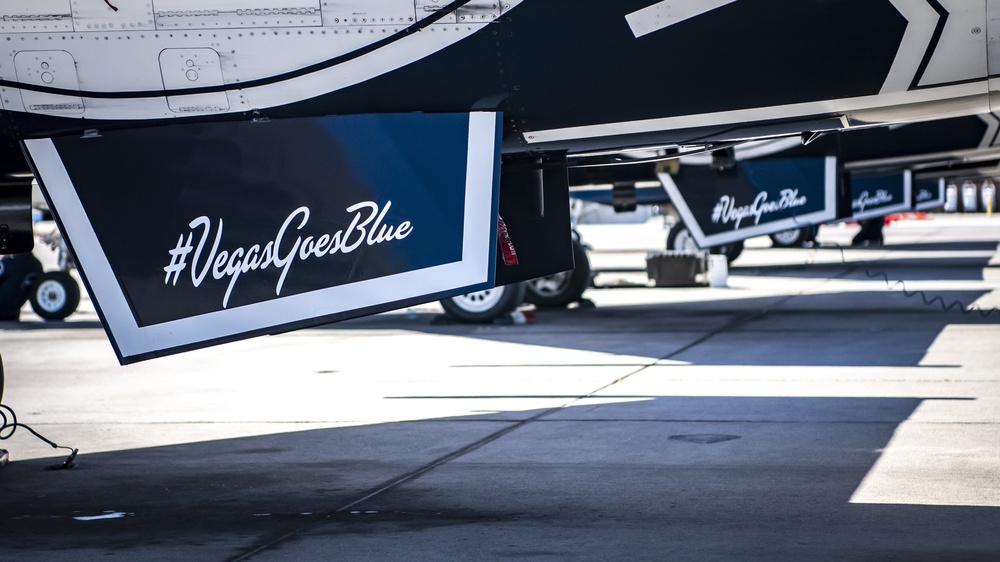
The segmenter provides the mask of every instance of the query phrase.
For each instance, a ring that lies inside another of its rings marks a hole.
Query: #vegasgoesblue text
[[[286,278],[294,262],[336,254],[350,254],[363,245],[372,246],[408,237],[415,229],[408,220],[395,225],[385,224],[385,218],[392,204],[389,200],[383,208],[371,201],[364,201],[346,208],[347,213],[353,214],[350,225],[333,233],[292,237],[290,231],[303,231],[311,216],[310,208],[303,206],[292,211],[279,228],[275,237],[262,244],[243,245],[227,250],[220,250],[224,227],[223,219],[219,218],[211,249],[206,252],[207,243],[213,232],[212,223],[208,216],[200,216],[189,223],[190,232],[181,234],[175,247],[169,251],[172,261],[163,269],[166,273],[165,284],[176,285],[182,273],[189,268],[192,285],[197,288],[210,276],[215,280],[229,279],[222,305],[227,308],[234,286],[241,275],[273,266],[282,270],[274,293],[280,296]]]

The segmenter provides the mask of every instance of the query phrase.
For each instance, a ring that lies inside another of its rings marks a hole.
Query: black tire
[[[30,290],[29,298],[32,309],[37,315],[46,320],[63,320],[77,310],[80,300],[80,291],[79,286],[75,280],[68,272],[60,271],[52,271],[41,274],[37,277]]]
[[[582,244],[578,240],[573,240],[574,269],[525,282],[526,295],[524,300],[539,307],[564,307],[581,299],[584,292],[590,285],[592,278],[592,272],[586,252]]]
[[[666,249],[672,251],[697,251],[701,250],[697,243],[684,223],[678,222],[671,227],[668,233]]]
[[[23,306],[28,300],[35,279],[43,273],[43,266],[33,254],[27,253],[0,257],[0,321],[17,321]]]
[[[744,241],[738,241],[732,243],[716,247],[712,249],[712,253],[722,254],[726,256],[728,263],[731,263],[737,259],[742,253],[744,249]]]
[[[524,302],[525,294],[525,283],[515,283],[508,285],[500,286],[459,296],[441,300],[440,303],[449,317],[455,320],[466,323],[489,323],[506,315],[515,310]]]
[[[701,250],[688,229],[683,223],[679,222],[670,228],[667,239],[667,250],[676,251],[697,251]],[[740,256],[744,249],[744,243],[741,241],[731,243],[712,247],[708,250],[712,254],[721,255],[725,255],[728,262],[732,262]]]
[[[805,228],[791,229],[769,235],[772,242],[773,247],[778,248],[802,248],[807,242],[811,241],[812,235],[812,231],[811,227],[803,227]]]

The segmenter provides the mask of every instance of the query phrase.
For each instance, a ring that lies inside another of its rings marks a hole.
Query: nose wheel
[[[69,273],[62,271],[51,271],[39,275],[32,286],[29,298],[32,309],[37,315],[46,320],[63,320],[76,310],[80,301],[80,289],[76,281]]]

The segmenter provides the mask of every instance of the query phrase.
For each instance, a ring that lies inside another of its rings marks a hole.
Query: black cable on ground
[[[891,280],[887,272],[881,271],[872,272],[869,261],[863,261],[858,264],[862,267],[866,276],[873,279],[882,278],[886,284],[887,290],[892,290],[898,287],[902,289],[901,293],[907,298],[920,297],[925,305],[930,306],[936,304],[940,306],[943,312],[949,312],[955,309],[967,316],[977,313],[984,318],[988,318],[995,313],[1000,314],[1000,310],[996,307],[986,309],[976,306],[970,306],[958,300],[948,303],[939,295],[930,298],[927,291],[922,290],[910,291],[903,280]],[[820,249],[833,247],[839,250],[841,257],[841,264],[850,265],[846,258],[845,252],[847,248],[839,244],[817,244],[813,248]]]
[[[59,449],[65,449],[71,452],[67,459],[60,464],[54,465],[47,468],[52,469],[67,469],[75,466],[74,461],[78,453],[78,449],[60,445],[46,438],[29,426],[17,422],[16,414],[9,406],[2,404],[4,388],[4,372],[3,368],[2,357],[0,357],[0,441],[6,440],[12,437],[18,428],[23,428],[42,441],[54,448]],[[0,465],[5,464],[7,459],[6,451],[0,449],[0,458],[4,459]]]

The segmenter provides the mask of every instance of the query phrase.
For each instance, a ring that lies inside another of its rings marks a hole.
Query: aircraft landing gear
[[[525,301],[540,307],[564,307],[580,300],[585,290],[591,285],[593,274],[584,246],[578,240],[574,239],[573,246],[575,269],[539,278],[526,282],[526,292]]]
[[[778,248],[800,248],[815,240],[815,232],[813,227],[803,227],[779,232],[770,235],[773,247]]]
[[[36,256],[30,252],[1,257],[0,262],[0,320],[19,321],[21,309],[25,302],[29,302],[33,311],[44,320],[63,320],[76,311],[80,303],[81,293],[79,285],[75,279],[69,272],[73,262],[66,246],[56,231],[40,239],[56,251],[59,269],[45,272],[42,264]]]
[[[883,228],[884,226],[884,216],[860,221],[861,230],[855,236],[852,240],[851,246],[881,246],[884,242]]]
[[[667,249],[677,251],[697,251],[701,250],[688,229],[682,222],[678,222],[669,230],[667,241]],[[731,263],[740,256],[744,249],[744,245],[742,241],[716,246],[709,249],[710,253],[718,255],[725,255],[729,263]]]
[[[513,311],[525,301],[525,283],[514,283],[441,300],[440,303],[449,317],[460,322],[469,323],[489,323],[504,316]]]
[[[37,315],[46,320],[63,320],[75,311],[79,305],[80,299],[80,289],[74,278],[67,271],[50,271],[37,276],[32,284],[30,289],[29,298],[32,309]]]
[[[564,307],[581,300],[583,293],[591,284],[593,274],[584,246],[574,238],[573,245],[575,269],[523,282],[471,293],[439,301],[449,318],[460,322],[469,323],[489,323],[502,318],[515,310],[523,303],[533,304],[537,307]]]

